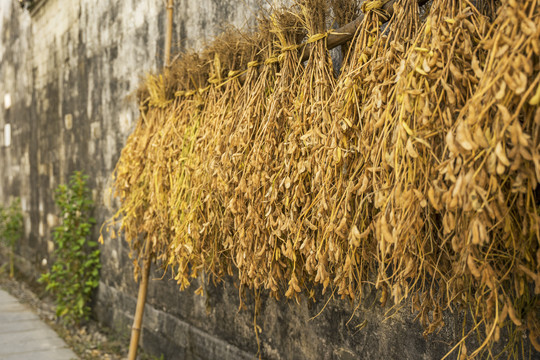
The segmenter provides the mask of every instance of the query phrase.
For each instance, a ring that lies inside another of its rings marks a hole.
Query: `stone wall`
[[[7,203],[11,197],[20,196],[25,214],[25,236],[17,247],[19,270],[34,279],[43,271],[42,260],[49,259],[54,247],[51,238],[52,228],[59,222],[53,200],[54,188],[67,180],[73,170],[82,170],[88,174],[96,203],[95,216],[99,224],[112,215],[116,206],[108,191],[112,172],[121,150],[138,117],[138,111],[132,96],[145,72],[156,70],[162,63],[165,14],[164,1],[148,0],[41,0],[31,12],[22,10],[16,0],[0,0],[0,202]],[[182,294],[169,275],[156,270],[153,275],[145,314],[142,345],[150,353],[170,359],[253,359],[259,351],[264,359],[434,359],[442,357],[459,334],[447,329],[437,336],[422,338],[422,330],[407,307],[385,321],[385,309],[379,307],[376,294],[368,294],[364,304],[375,306],[357,308],[347,302],[324,299],[316,303],[305,300],[300,304],[262,298],[256,323],[260,330],[258,344],[255,332],[253,303],[249,296],[245,299],[246,309],[239,311],[240,302],[234,279],[216,285],[198,282]],[[101,281],[94,306],[95,314],[100,321],[124,334],[129,334],[136,301],[137,286],[134,281],[127,246],[121,239],[106,239],[102,249]],[[229,22],[240,26],[253,20],[256,0],[176,0],[175,5],[174,41],[176,49],[200,46]],[[199,284],[205,288],[205,296],[193,295]]]

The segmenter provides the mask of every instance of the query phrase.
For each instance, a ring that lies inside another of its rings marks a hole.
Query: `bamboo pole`
[[[9,273],[10,278],[14,278],[15,274],[14,265],[14,252],[12,247],[10,250],[9,256],[10,270],[10,275]]]
[[[136,360],[137,353],[141,330],[148,285],[149,276],[152,262],[152,257],[151,244],[147,242],[145,251],[143,269],[141,282],[139,288],[135,315],[132,329],[128,356],[128,360]],[[164,54],[164,60],[165,66],[170,66],[170,58],[172,39],[173,15],[173,0],[168,0],[167,7],[167,15],[166,34]]]
[[[165,47],[165,51],[164,60],[165,66],[169,66],[170,64],[170,58],[172,39],[173,16],[173,0],[168,0],[167,9],[167,25],[166,32]]]
[[[138,296],[134,321],[132,328],[131,335],[128,358],[130,360],[135,360],[137,353],[142,324],[143,317],[148,285],[149,275],[152,261],[151,256],[151,245],[147,244],[145,252],[142,277],[141,282],[139,287]]]

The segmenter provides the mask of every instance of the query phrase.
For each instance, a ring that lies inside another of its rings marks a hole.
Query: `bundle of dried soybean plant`
[[[526,328],[532,345],[539,351],[540,323],[538,296],[540,292],[540,242],[537,191],[540,174],[539,138],[540,132],[540,8],[538,1],[511,1],[503,1],[489,32],[476,51],[468,54],[467,62],[472,70],[477,84],[460,111],[456,121],[446,131],[444,156],[438,168],[438,180],[441,186],[437,188],[435,200],[443,213],[443,231],[450,237],[453,254],[453,270],[457,276],[453,279],[451,291],[465,300],[476,323],[482,323],[484,343],[472,355],[478,354],[483,347],[499,340],[501,328],[505,328],[513,346],[509,351],[517,356],[523,332]]]
[[[283,143],[289,131],[291,118],[290,108],[299,84],[299,75],[303,68],[299,63],[296,44],[303,31],[292,9],[288,10],[275,11],[268,20],[269,29],[272,34],[268,56],[257,84],[260,91],[258,101],[264,101],[264,112],[249,113],[256,122],[250,138],[250,150],[245,157],[245,165],[241,169],[242,179],[234,200],[243,202],[245,214],[239,214],[235,223],[244,222],[238,226],[241,237],[236,239],[234,257],[239,268],[241,285],[256,289],[262,287],[269,290],[273,296],[278,297],[283,283],[287,277],[288,265],[280,256],[286,232],[286,217],[276,181],[281,175],[281,169],[283,162]]]
[[[238,100],[242,85],[239,78],[237,69],[244,69],[251,57],[256,46],[255,38],[232,28],[214,42],[203,54],[211,68],[207,88],[198,89],[204,99],[204,105],[199,118],[198,131],[191,156],[197,158],[189,186],[191,193],[190,211],[184,221],[183,236],[190,241],[188,248],[183,243],[176,247],[177,254],[172,261],[178,268],[177,280],[181,283],[188,284],[188,270],[194,279],[202,271],[219,279],[223,275],[230,271],[230,258],[224,255],[225,249],[222,239],[222,234],[231,231],[225,215],[228,196],[228,174],[221,164],[225,148],[223,140],[231,136],[234,117],[237,113],[234,105]]]
[[[397,75],[394,95],[383,116],[387,117],[388,133],[374,141],[373,147],[381,159],[380,174],[386,186],[375,197],[375,206],[379,211],[375,218],[375,232],[378,240],[379,268],[377,283],[389,288],[396,305],[412,292],[415,307],[428,334],[443,324],[442,313],[448,302],[452,301],[456,295],[450,285],[457,276],[452,264],[454,256],[449,248],[449,234],[441,229],[441,205],[433,192],[442,186],[436,179],[436,169],[441,160],[445,135],[448,128],[452,126],[457,113],[471,93],[477,81],[469,64],[474,44],[483,37],[487,26],[485,18],[466,1],[452,1],[441,0],[433,2],[423,26],[404,56]]]
[[[262,158],[252,155],[260,144],[258,139],[263,126],[263,120],[267,111],[268,98],[272,91],[278,60],[275,54],[276,49],[273,42],[275,36],[271,31],[269,18],[259,19],[259,26],[260,46],[248,64],[246,81],[239,95],[240,101],[234,130],[229,136],[229,148],[222,159],[222,167],[230,169],[229,190],[226,200],[227,212],[230,217],[230,226],[232,231],[222,238],[235,266],[238,271],[241,293],[245,286],[256,289],[262,286],[261,270],[264,265],[258,254],[265,254],[264,245],[268,236],[262,223],[263,215],[262,205],[258,200],[262,181],[261,172],[265,165]]]
[[[322,150],[326,143],[326,135],[332,122],[327,104],[335,85],[332,63],[325,45],[328,10],[328,2],[321,0],[308,0],[297,3],[301,10],[300,19],[306,29],[311,50],[291,111],[290,132],[287,137],[283,150],[285,154],[281,177],[276,178],[276,183],[281,189],[286,212],[289,218],[288,223],[291,244],[287,247],[301,256],[294,255],[291,263],[292,271],[286,296],[297,298],[302,286],[306,287],[311,283],[320,283],[326,289],[330,282],[328,263],[328,246],[320,235],[325,226],[321,221],[321,211],[326,212],[328,208],[321,199],[313,196],[328,185],[323,183],[322,173],[325,166],[320,156]],[[298,266],[297,261],[303,262],[303,266]]]
[[[338,83],[332,108],[335,120],[330,135],[332,143],[338,144],[337,150],[330,147],[326,155],[327,168],[325,174],[326,182],[335,184],[329,192],[333,209],[324,235],[337,251],[333,251],[331,257],[334,269],[333,280],[340,296],[360,300],[362,295],[362,283],[368,281],[376,265],[376,243],[374,242],[372,221],[378,210],[373,204],[381,192],[387,191],[389,184],[384,182],[379,176],[381,169],[381,148],[375,144],[375,140],[382,139],[382,146],[389,146],[387,138],[392,125],[389,117],[384,111],[393,96],[395,80],[403,53],[411,44],[417,25],[417,4],[409,2],[398,2],[395,6],[396,13],[387,26],[387,30],[384,36],[380,36],[380,26],[385,14],[378,11],[364,10],[368,11],[359,32]]]

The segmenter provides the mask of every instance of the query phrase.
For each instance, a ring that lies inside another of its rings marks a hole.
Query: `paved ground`
[[[0,289],[0,360],[67,360],[78,359],[76,355],[69,349],[64,341],[35,314],[27,307],[19,303],[17,299]]]

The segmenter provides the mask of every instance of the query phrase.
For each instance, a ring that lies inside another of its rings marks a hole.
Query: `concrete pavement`
[[[0,360],[66,360],[79,359],[73,351],[69,349],[64,341],[60,337],[25,305],[19,303],[17,299],[0,289]]]

